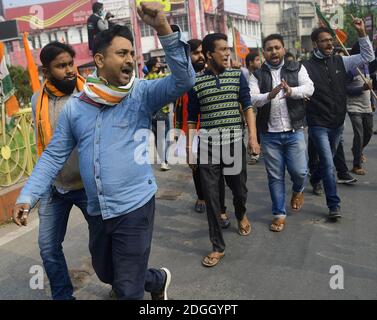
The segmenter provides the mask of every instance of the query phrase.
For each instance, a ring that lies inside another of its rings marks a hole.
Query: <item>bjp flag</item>
[[[234,27],[234,47],[238,58],[245,59],[249,53],[249,48],[248,48],[239,31]]]

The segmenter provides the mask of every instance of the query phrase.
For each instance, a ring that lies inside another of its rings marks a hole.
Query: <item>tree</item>
[[[360,7],[353,3],[351,3],[351,4],[344,7],[344,30],[347,35],[347,40],[345,44],[346,48],[351,48],[358,40],[358,36],[352,22],[353,21],[351,15],[355,17],[361,17],[361,14]]]
[[[29,107],[30,105],[31,97],[33,93],[30,84],[30,80],[28,72],[23,68],[20,66],[8,66],[9,72],[15,88],[16,89],[16,93],[15,94],[18,100],[21,107]]]
[[[346,43],[345,42],[346,47],[352,47],[358,40],[358,36],[356,31],[353,26],[352,21],[352,15],[355,17],[363,18],[367,15],[376,14],[376,4],[372,4],[370,1],[367,5],[362,6],[358,5],[354,2],[352,3],[343,7],[344,11],[344,30],[348,37]]]

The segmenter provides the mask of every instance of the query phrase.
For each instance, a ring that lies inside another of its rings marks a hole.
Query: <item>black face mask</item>
[[[58,90],[67,95],[68,95],[72,94],[76,86],[77,80],[77,76],[75,79],[71,80],[58,80],[54,78],[49,79],[49,80]]]
[[[193,67],[195,71],[195,72],[199,72],[203,70],[205,67],[205,62],[199,62],[197,63],[193,63]]]

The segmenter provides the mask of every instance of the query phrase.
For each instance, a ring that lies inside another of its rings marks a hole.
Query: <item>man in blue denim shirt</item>
[[[157,32],[166,54],[166,59],[172,72],[171,76],[154,81],[136,80],[133,74],[134,56],[132,33],[125,27],[118,26],[97,35],[94,45],[94,60],[97,67],[97,73],[87,79],[84,92],[73,96],[67,103],[59,118],[57,127],[51,142],[43,154],[18,199],[13,218],[18,225],[26,224],[28,213],[51,184],[74,148],[78,149],[81,174],[88,198],[90,249],[95,270],[101,280],[112,285],[116,295],[121,299],[143,299],[144,289],[152,293],[152,298],[166,299],[166,289],[170,282],[170,272],[166,270],[147,269],[151,243],[154,217],[156,185],[151,166],[144,159],[148,159],[148,138],[141,143],[136,141],[135,134],[150,127],[151,115],[192,88],[195,82],[195,73],[191,65],[189,47],[183,40],[180,31],[169,25],[159,3],[143,3],[138,11],[144,22],[152,26]],[[100,261],[108,261],[106,268]]]

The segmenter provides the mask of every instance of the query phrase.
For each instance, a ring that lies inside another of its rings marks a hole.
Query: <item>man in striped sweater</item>
[[[189,129],[188,152],[191,166],[197,164],[196,159],[193,159],[191,149],[193,135],[200,114],[200,140],[198,154],[201,180],[206,203],[210,237],[214,250],[202,259],[202,265],[209,267],[215,266],[225,254],[225,244],[222,233],[219,214],[220,208],[219,194],[221,178],[224,174],[227,185],[232,189],[236,217],[238,221],[238,233],[243,236],[250,235],[251,227],[246,215],[247,188],[246,183],[247,178],[246,165],[246,149],[243,142],[242,121],[240,111],[241,104],[248,126],[248,145],[252,153],[259,154],[260,149],[257,141],[255,119],[251,104],[250,94],[247,79],[242,75],[240,70],[229,69],[230,50],[226,35],[218,33],[208,35],[203,39],[202,48],[208,67],[202,75],[197,76],[196,84],[189,93],[189,106],[188,125]]]

